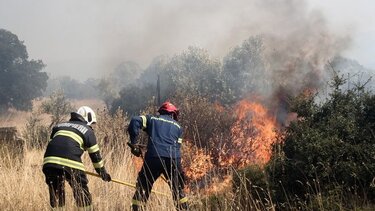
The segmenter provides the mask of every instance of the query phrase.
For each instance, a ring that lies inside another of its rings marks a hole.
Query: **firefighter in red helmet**
[[[128,127],[128,132],[130,136],[130,143],[127,144],[131,147],[131,152],[138,157],[142,155],[140,148],[136,146],[139,132],[142,128],[149,136],[147,147],[147,151],[144,158],[144,163],[138,175],[135,193],[132,200],[132,210],[141,210],[149,198],[153,184],[162,173],[167,180],[172,191],[177,210],[188,210],[187,200],[188,201],[183,191],[184,185],[184,176],[181,165],[181,154],[180,149],[182,142],[182,129],[177,121],[179,113],[179,111],[176,106],[169,102],[164,102],[161,106],[158,111],[160,115],[156,116],[149,115],[141,116],[136,116],[132,118]]]

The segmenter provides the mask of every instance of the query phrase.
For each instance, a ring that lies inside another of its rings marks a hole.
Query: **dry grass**
[[[26,119],[30,117],[31,113],[32,112],[19,111],[12,109],[10,109],[6,112],[8,113],[0,114],[0,127],[15,127],[18,129],[16,130],[20,130],[24,127]]]
[[[23,149],[15,149],[5,144],[0,140],[0,206],[0,210],[50,210],[48,190],[42,170],[43,157],[45,148],[39,149],[26,148],[26,144]],[[135,183],[138,170],[134,164],[143,162],[133,158],[128,148],[124,147],[127,139],[124,129],[127,123],[126,119],[122,114],[112,117],[108,115],[105,111],[98,111],[104,107],[101,102],[90,100],[83,101],[73,101],[74,106],[88,105],[97,110],[101,124],[97,124],[96,132],[99,144],[102,148],[102,154],[104,158],[106,167],[112,178],[131,183]],[[131,199],[136,189],[112,182],[108,183],[96,177],[89,176],[89,188],[93,198],[93,204],[96,210],[130,210]],[[157,180],[153,189],[168,194],[167,196],[152,194],[148,203],[145,210],[174,210],[173,200],[168,185],[162,180]],[[26,122],[32,112],[11,111],[0,118],[0,126],[16,126],[21,132],[25,127]],[[71,189],[66,182],[67,199],[66,204],[67,210],[74,210],[75,207]],[[83,157],[83,161],[88,171],[95,172],[91,162],[86,152]],[[48,117],[42,121],[48,125]],[[27,142],[32,140],[24,140]]]
[[[41,170],[44,150],[26,149],[22,155],[18,156],[14,156],[12,151],[4,150],[1,153],[1,159],[3,164],[0,168],[0,197],[1,195],[0,206],[0,210],[50,210],[48,190],[44,180],[44,176]],[[93,197],[93,204],[96,209],[101,210],[128,210],[130,206],[132,196],[134,192],[133,188],[114,183],[107,183],[98,178],[89,176],[89,187]],[[106,159],[106,165],[113,178],[131,183],[136,180],[136,175],[130,153],[127,151],[122,154],[117,154],[114,160]],[[174,208],[171,196],[167,197],[165,196],[152,194],[149,202],[147,206],[147,210],[173,210]],[[71,210],[75,208],[71,189],[67,183],[67,210]],[[162,180],[156,182],[154,189],[166,193],[170,193],[169,188]],[[84,163],[88,171],[94,171],[87,155],[84,155]],[[114,155],[107,153],[106,158]],[[115,162],[115,160],[122,161],[123,162]]]
[[[32,111],[26,112],[28,111],[20,111],[10,108],[6,113],[0,114],[0,127],[16,127],[18,131],[24,130],[25,122],[32,114],[34,112],[38,111],[39,108],[44,99],[45,98],[41,98],[33,101],[33,107]],[[90,106],[92,109],[96,110],[105,108],[105,106],[104,102],[96,99],[86,99],[82,100],[73,100],[71,101],[73,108],[77,108],[81,106],[86,105]],[[43,113],[40,117],[43,121],[48,122],[50,121],[49,115]]]

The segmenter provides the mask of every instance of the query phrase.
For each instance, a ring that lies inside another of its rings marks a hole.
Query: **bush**
[[[317,104],[313,96],[300,96],[295,99],[292,109],[299,115],[298,120],[292,123],[286,130],[284,134],[284,142],[275,147],[272,159],[267,166],[267,170],[276,193],[276,200],[283,202],[312,200],[320,195],[324,198],[340,195],[341,202],[345,207],[352,208],[353,204],[361,205],[375,200],[375,188],[370,185],[374,177],[375,167],[375,155],[374,146],[375,142],[374,129],[375,122],[374,113],[374,95],[364,90],[362,86],[356,86],[347,90],[343,90],[341,85],[345,83],[344,79],[335,76],[332,85],[333,91],[325,102]]]
[[[23,132],[23,137],[25,140],[26,147],[30,148],[43,149],[46,145],[47,144],[49,139],[50,131],[49,127],[43,123],[42,119],[40,117],[40,113],[38,112],[33,112],[31,116],[27,119],[27,122],[25,128]]]

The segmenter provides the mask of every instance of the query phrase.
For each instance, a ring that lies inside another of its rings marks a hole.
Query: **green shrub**
[[[319,105],[313,96],[301,96],[296,98],[293,110],[299,115],[298,120],[292,123],[286,130],[284,134],[284,142],[275,147],[273,156],[267,167],[267,171],[271,179],[272,187],[275,191],[276,201],[291,203],[300,200],[313,202],[319,194],[326,199],[334,197],[345,207],[361,206],[375,200],[375,188],[370,185],[375,175],[375,138],[374,133],[375,125],[374,110],[375,95],[363,90],[363,86],[356,86],[351,89],[341,90],[341,86],[345,82],[342,78],[336,77],[333,81],[333,90],[328,99]],[[328,204],[322,201],[321,206]]]

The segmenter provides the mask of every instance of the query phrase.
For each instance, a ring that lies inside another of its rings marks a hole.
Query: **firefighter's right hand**
[[[126,144],[131,148],[131,152],[134,156],[139,157],[142,155],[142,152],[140,148],[134,145],[129,142]]]
[[[101,177],[103,181],[109,182],[111,181],[111,177],[107,172],[105,169],[106,168],[101,168],[97,170],[98,173]]]
[[[136,147],[131,148],[131,152],[134,156],[139,157],[140,157],[142,153],[140,148],[135,146]]]

